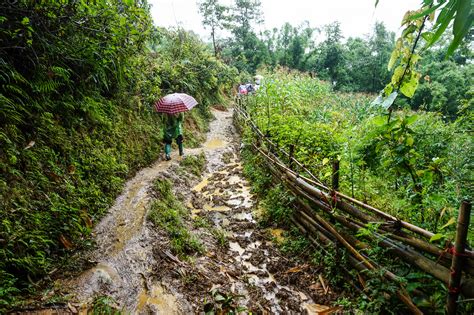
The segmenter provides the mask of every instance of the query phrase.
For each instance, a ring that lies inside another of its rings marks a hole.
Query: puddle
[[[204,178],[201,182],[194,187],[193,186],[192,191],[194,191],[201,192],[204,187],[207,186],[209,182],[209,178]]]
[[[255,241],[257,242],[253,242],[248,245],[248,248],[252,249],[256,249],[262,245],[261,241]]]
[[[204,147],[208,149],[216,149],[225,147],[227,144],[227,142],[223,140],[218,138],[213,138],[215,139],[208,140],[208,141],[204,143]]]
[[[177,300],[175,296],[171,294],[165,292],[161,285],[157,285],[152,287],[151,292],[145,289],[139,294],[138,298],[138,302],[136,312],[139,313],[143,313],[147,314],[151,313],[166,314],[180,314],[179,310]],[[148,308],[147,310],[144,308]]]
[[[243,202],[243,200],[239,199],[231,199],[227,201],[226,200],[226,204],[230,206],[234,206],[233,207],[241,205]]]
[[[234,185],[242,182],[242,178],[240,176],[234,175],[230,177],[229,177],[227,182],[228,182],[229,185]]]
[[[194,218],[198,216],[199,214],[200,212],[201,214],[201,210],[199,209],[192,208],[191,211],[191,217]]]
[[[231,209],[230,207],[226,206],[211,206],[210,204],[206,203],[205,205],[204,203],[203,209],[207,211],[211,211],[222,212],[230,211]]]
[[[263,269],[261,269],[256,267],[252,264],[246,261],[245,261],[242,263],[245,268],[246,266],[246,270],[247,269],[249,273],[260,271]]]
[[[238,252],[240,257],[242,254],[246,251],[238,244],[240,243],[234,242],[229,242],[229,248],[231,251]]]
[[[223,212],[213,212],[211,215],[211,220],[213,221],[214,225],[223,228],[221,227],[226,227],[230,225],[230,222],[226,215],[223,214]]]
[[[94,267],[89,271],[92,273],[103,279],[107,279],[108,281],[106,282],[117,282],[121,281],[120,277],[117,272],[114,268],[104,263],[100,263],[95,267]]]
[[[236,214],[232,217],[240,221],[245,221],[254,222],[253,217],[251,213],[240,213]]]

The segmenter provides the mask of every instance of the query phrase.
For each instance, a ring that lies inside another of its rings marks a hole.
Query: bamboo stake
[[[470,218],[471,207],[471,203],[467,201],[463,201],[460,208],[459,212],[456,235],[456,239],[454,249],[448,288],[447,309],[447,314],[452,315],[456,314],[457,306],[456,300],[457,301],[460,291],[460,285],[462,273],[462,267],[464,259],[464,251]]]
[[[334,192],[338,191],[339,189],[339,180],[340,176],[339,171],[339,160],[335,160],[332,165],[332,188]]]

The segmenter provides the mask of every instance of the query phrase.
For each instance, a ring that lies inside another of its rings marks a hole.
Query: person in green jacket
[[[163,117],[164,128],[163,126],[165,149],[165,154],[166,160],[171,160],[171,146],[173,139],[175,139],[179,149],[179,155],[182,156],[184,155],[183,142],[182,129],[182,125],[184,118],[184,113],[178,113],[176,114],[164,114]]]

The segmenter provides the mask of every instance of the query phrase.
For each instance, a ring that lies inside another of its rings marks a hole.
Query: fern
[[[0,94],[0,117],[2,117],[4,121],[5,122],[14,123],[22,123],[23,121],[23,116],[21,113],[22,111],[17,110],[19,109],[12,100],[6,97],[2,94]]]
[[[52,66],[51,69],[54,74],[59,77],[65,80],[65,81],[69,81],[71,75],[71,71],[68,69],[63,68],[58,66]]]
[[[57,91],[58,88],[64,84],[60,82],[55,80],[49,80],[47,81],[37,81],[32,84],[33,91],[37,93],[49,93]]]

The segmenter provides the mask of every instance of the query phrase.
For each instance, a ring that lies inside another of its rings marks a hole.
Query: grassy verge
[[[189,155],[185,156],[185,158],[181,160],[180,164],[180,168],[178,170],[179,173],[184,175],[187,173],[185,172],[190,173],[196,176],[200,176],[204,170],[205,165],[206,163],[206,159],[204,153],[200,153],[199,155]]]
[[[166,179],[157,179],[154,184],[154,190],[157,194],[158,198],[152,205],[148,217],[155,225],[165,230],[169,236],[173,253],[183,258],[196,253],[202,254],[204,251],[204,246],[193,234],[189,232],[184,222],[184,218],[188,216],[186,209],[180,201],[175,196],[172,190],[172,183]]]
[[[205,134],[209,127],[209,122],[212,116],[208,109],[197,109],[189,112],[185,113],[184,128],[183,134],[184,138],[184,142],[186,147],[193,148],[199,147],[201,143],[205,141],[207,135]]]

